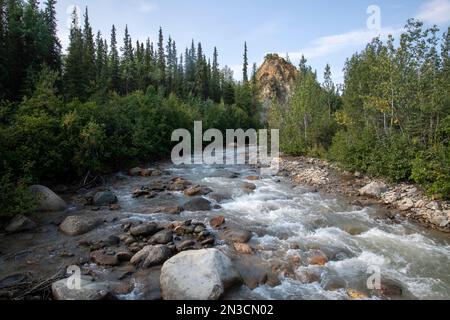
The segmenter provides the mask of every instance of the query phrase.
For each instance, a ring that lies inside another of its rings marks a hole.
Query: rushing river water
[[[249,244],[258,249],[257,254],[267,261],[280,260],[286,261],[295,258],[302,261],[312,252],[319,250],[327,255],[329,262],[324,266],[299,266],[295,272],[300,280],[285,276],[278,287],[263,285],[251,291],[242,289],[234,294],[231,298],[264,299],[348,299],[346,289],[336,290],[329,289],[335,285],[367,292],[367,280],[373,270],[380,269],[382,281],[389,280],[403,287],[403,298],[412,299],[450,299],[450,243],[447,236],[430,231],[404,220],[396,224],[386,218],[382,209],[370,207],[363,208],[350,205],[343,199],[327,196],[301,186],[293,186],[287,179],[275,176],[265,177],[257,181],[250,181],[258,187],[253,193],[247,194],[241,188],[246,176],[258,174],[258,170],[247,166],[203,166],[169,166],[165,168],[175,176],[181,176],[197,184],[207,186],[217,192],[230,195],[231,199],[221,204],[222,209],[206,213],[182,212],[182,218],[208,219],[220,214],[233,223],[253,232],[254,236]],[[301,274],[315,274],[318,280],[311,283],[301,282]],[[174,193],[181,205],[186,199],[182,193]],[[135,201],[129,198],[128,209],[133,210]],[[236,172],[237,178],[229,175]],[[129,190],[124,194],[129,195]]]
[[[253,182],[257,187],[250,195],[240,188],[246,176],[258,174],[257,170],[249,166],[174,166],[167,163],[160,168],[174,176],[181,176],[197,184],[207,186],[216,192],[229,195],[230,199],[221,203],[222,208],[206,212],[183,212],[177,219],[196,219],[205,220],[220,215],[224,215],[227,221],[251,231],[254,235],[249,244],[257,249],[255,254],[269,262],[277,260],[284,261],[294,260],[305,261],[310,253],[319,250],[329,258],[325,266],[299,264],[294,271],[297,277],[282,277],[280,284],[274,287],[263,285],[253,290],[243,287],[230,294],[227,298],[255,299],[348,299],[346,288],[350,288],[365,292],[370,268],[380,268],[382,281],[393,281],[403,288],[403,299],[450,299],[450,244],[446,236],[423,228],[404,220],[396,224],[385,218],[383,210],[372,207],[364,208],[351,205],[345,200],[315,192],[306,187],[292,185],[285,177],[269,176]],[[177,205],[184,203],[187,199],[180,191],[160,195],[153,200],[131,198],[133,188],[145,182],[145,178],[125,177],[110,187],[117,195],[122,208],[121,214],[126,214],[127,218],[147,220],[164,219],[164,215],[146,215],[141,212],[150,206]],[[301,281],[304,274],[316,275],[315,281]],[[54,233],[42,241],[54,241],[58,232]],[[129,295],[128,299],[140,298],[136,295]]]

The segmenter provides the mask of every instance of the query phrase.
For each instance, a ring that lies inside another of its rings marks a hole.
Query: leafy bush
[[[411,178],[416,182],[424,186],[428,193],[428,194],[437,198],[441,198],[450,199],[450,147],[437,146],[430,149],[419,153],[413,163]]]

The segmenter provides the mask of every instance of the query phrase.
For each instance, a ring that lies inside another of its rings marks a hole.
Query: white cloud
[[[383,28],[377,31],[376,30],[362,29],[350,31],[345,33],[320,37],[314,40],[306,47],[298,52],[290,52],[289,55],[292,60],[299,60],[303,54],[308,59],[312,59],[327,56],[347,48],[362,46],[370,42],[374,38],[378,36],[384,38],[391,34],[393,36],[397,35],[401,32],[402,28]]]
[[[143,13],[148,13],[156,11],[158,8],[159,7],[155,4],[154,3],[142,2],[139,7],[139,11]]]
[[[420,8],[417,18],[418,19],[431,24],[438,24],[445,23],[450,21],[450,0],[427,0]]]

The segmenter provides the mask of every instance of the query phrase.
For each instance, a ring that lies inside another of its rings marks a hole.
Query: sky
[[[291,61],[297,66],[302,53],[306,58],[321,80],[325,65],[328,63],[332,66],[333,78],[336,83],[343,83],[343,69],[346,59],[356,52],[362,50],[373,37],[379,35],[384,39],[388,34],[399,35],[408,18],[419,18],[427,25],[437,25],[444,31],[450,24],[450,0],[270,0],[59,0],[57,7],[59,28],[58,33],[64,48],[67,48],[71,13],[75,5],[83,12],[88,5],[90,21],[95,32],[99,30],[109,40],[112,23],[117,26],[119,45],[123,36],[124,29],[127,24],[133,40],[145,40],[148,36],[156,44],[159,27],[163,28],[166,41],[169,34],[176,42],[180,54],[193,40],[201,41],[207,56],[211,56],[214,46],[218,48],[221,67],[227,65],[232,69],[237,80],[242,78],[243,47],[246,40],[248,47],[250,64],[256,63],[260,65],[267,53],[277,53],[283,56],[289,55]]]

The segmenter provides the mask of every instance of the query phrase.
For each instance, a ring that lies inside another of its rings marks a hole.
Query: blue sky
[[[170,34],[176,41],[179,52],[184,52],[184,48],[190,44],[192,38],[202,43],[206,53],[210,56],[215,45],[219,51],[219,61],[222,67],[226,64],[235,71],[235,78],[240,79],[244,40],[248,42],[250,62],[261,64],[266,53],[279,53],[284,56],[288,53],[293,63],[297,65],[301,54],[305,54],[313,68],[317,70],[320,78],[326,63],[331,63],[335,81],[341,83],[343,78],[342,70],[346,59],[359,50],[375,35],[398,34],[408,18],[413,17],[421,18],[427,25],[437,24],[443,30],[447,28],[450,22],[450,0],[277,0],[88,0],[60,0],[57,6],[59,25],[59,35],[65,47],[68,41],[70,15],[74,5],[80,7],[84,13],[84,7],[88,4],[91,23],[95,31],[100,30],[108,40],[112,23],[117,26],[120,43],[123,36],[123,31],[127,23],[133,39],[144,40],[148,37],[155,41],[159,25],[163,28],[166,38]],[[368,7],[374,4],[380,8],[381,28],[369,29],[366,22],[372,15],[367,13]]]

